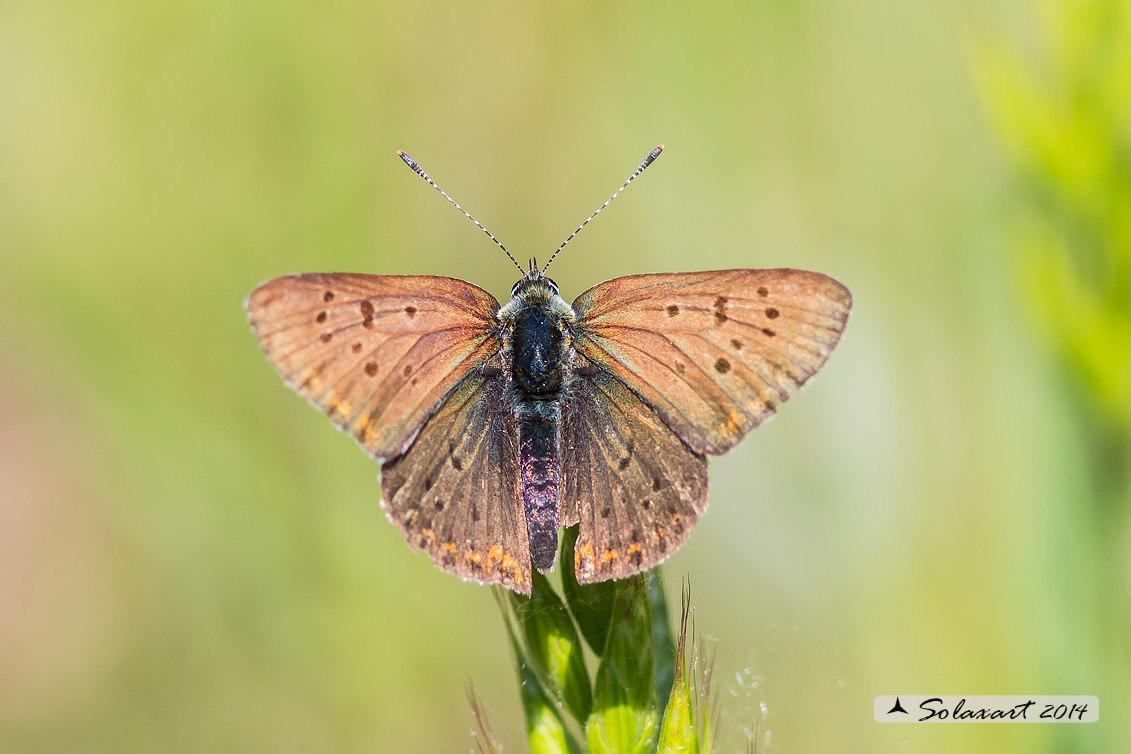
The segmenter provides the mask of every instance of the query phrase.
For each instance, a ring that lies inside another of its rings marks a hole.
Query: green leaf
[[[497,589],[496,596],[515,657],[519,678],[520,696],[526,722],[527,738],[532,754],[580,754],[580,747],[567,728],[558,705],[549,695],[531,664],[528,660],[507,611],[505,602]]]
[[[591,754],[645,754],[650,751],[656,736],[658,719],[654,671],[655,665],[651,616],[646,575],[640,575],[612,584],[615,595],[604,655],[598,670],[595,687],[593,711],[586,726],[587,740]]]
[[[574,548],[578,533],[579,527],[575,525],[566,529],[563,535],[561,555],[563,594],[577,625],[589,646],[599,658],[604,653],[617,590],[614,582],[604,582],[581,586],[576,580],[574,569]]]
[[[677,752],[691,754],[707,749],[700,749],[695,722],[695,713],[692,688],[686,652],[688,621],[690,611],[689,590],[685,587],[678,640],[678,647],[673,664],[674,676],[666,709],[664,713],[659,739],[658,752],[665,754]],[[700,714],[700,719],[705,721],[708,716],[708,710],[704,709]],[[703,732],[709,737],[709,730]]]
[[[655,669],[659,713],[663,716],[676,675],[676,640],[672,633],[663,580],[659,568],[654,568],[648,572],[648,591],[651,604],[652,630],[656,664]]]
[[[589,676],[585,666],[582,645],[566,607],[545,576],[535,570],[533,577],[532,594],[529,598],[514,593],[510,594],[512,607],[525,640],[530,659],[546,689],[563,705],[576,720],[583,723],[589,716],[592,704]]]

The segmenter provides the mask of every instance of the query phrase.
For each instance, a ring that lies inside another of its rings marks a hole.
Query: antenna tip
[[[662,152],[665,148],[666,148],[664,144],[660,144],[656,147],[656,151]]]
[[[408,153],[402,150],[397,150],[397,154],[404,162],[410,166],[412,166],[416,163],[414,161]]]

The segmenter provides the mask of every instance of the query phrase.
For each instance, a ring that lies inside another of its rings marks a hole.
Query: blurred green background
[[[494,246],[395,158],[404,148],[522,259],[544,257],[661,141],[669,148],[655,166],[557,260],[552,272],[567,299],[606,278],[642,272],[769,266],[809,267],[842,279],[857,300],[845,338],[821,376],[775,420],[712,465],[712,509],[665,570],[670,584],[691,575],[698,628],[718,651],[722,751],[744,750],[743,729],[757,722],[778,752],[1121,752],[1131,738],[1129,453],[1131,427],[1131,14],[1120,1],[830,0],[714,3],[453,3],[8,0],[0,5],[0,752],[446,752],[471,750],[469,680],[509,751],[525,747],[508,645],[490,591],[445,575],[411,552],[378,508],[377,468],[279,381],[249,333],[240,302],[261,280],[301,270],[447,274],[506,296],[516,271]],[[896,726],[872,722],[872,696],[895,693],[1099,694],[1102,722],[1086,726]]]

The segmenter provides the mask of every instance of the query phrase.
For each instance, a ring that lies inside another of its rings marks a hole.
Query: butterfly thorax
[[[573,309],[558,295],[557,285],[551,280],[535,273],[520,280],[512,290],[512,300],[497,313],[508,348],[504,351],[511,370],[514,389],[520,400],[546,401],[558,399],[573,359],[568,330],[574,319]]]
[[[512,291],[512,300],[497,313],[507,347],[505,351],[511,372],[515,411],[519,431],[520,481],[531,560],[535,567],[544,570],[552,566],[556,557],[560,483],[561,396],[572,362],[569,328],[573,320],[573,309],[559,296],[556,284],[538,273],[532,273],[518,282]]]
[[[512,372],[518,392],[525,397],[535,400],[555,400],[562,385],[563,330],[553,320],[553,314],[545,307],[529,307],[522,310],[515,318],[512,340],[512,351],[513,357]]]

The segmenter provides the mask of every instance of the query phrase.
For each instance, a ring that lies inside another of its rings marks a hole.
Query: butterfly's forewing
[[[464,376],[499,352],[494,315],[499,305],[492,295],[464,281],[434,276],[386,276],[355,274],[309,274],[275,278],[251,293],[245,306],[259,342],[286,382],[329,416],[339,427],[353,435],[367,452],[378,459],[396,456],[404,451],[430,414]]]
[[[592,366],[582,357],[564,414],[562,433],[565,475],[561,525],[581,524],[575,548],[575,563],[563,567],[574,567],[578,582],[585,583],[622,578],[657,564],[675,551],[707,507],[707,460],[681,440],[652,408],[609,372]]]
[[[822,366],[842,334],[851,305],[851,295],[839,282],[818,273],[788,269],[765,269],[641,275],[615,279],[596,286],[575,299],[574,347],[580,355],[614,375],[652,408],[679,437],[698,453],[719,454],[734,446],[747,432],[769,416]]]
[[[527,595],[531,588],[530,560],[524,514],[519,493],[515,417],[500,369],[478,371],[467,376],[424,426],[408,451],[382,465],[382,503],[388,516],[415,549],[425,550],[438,567],[461,577],[487,583],[498,583]]]

